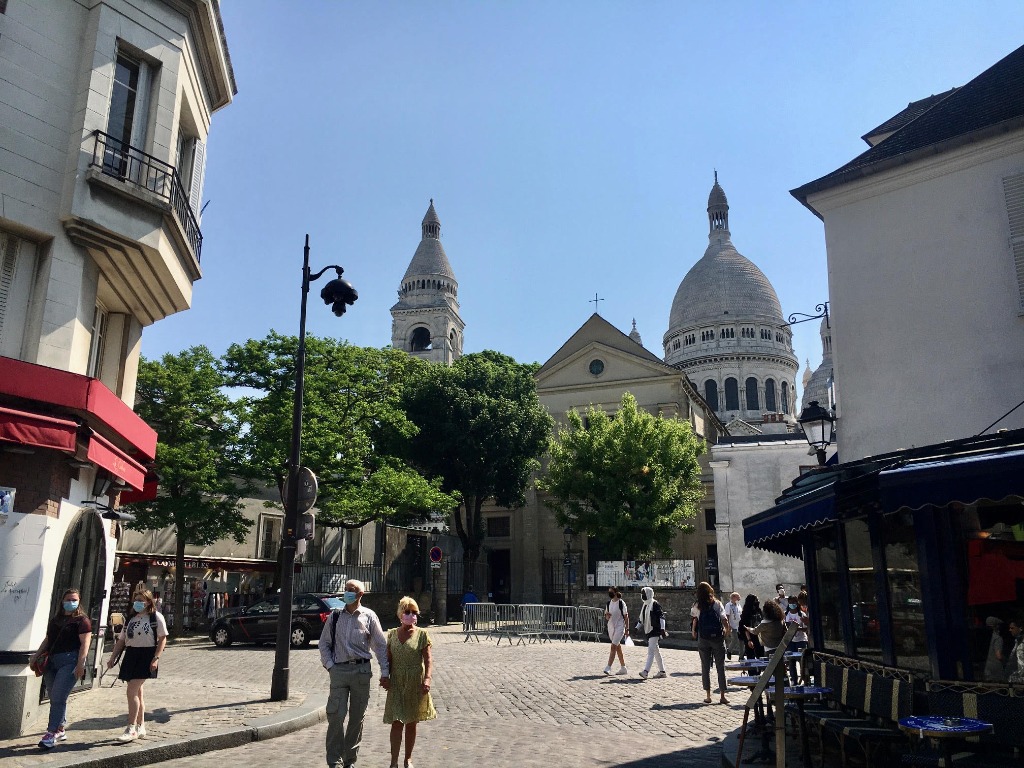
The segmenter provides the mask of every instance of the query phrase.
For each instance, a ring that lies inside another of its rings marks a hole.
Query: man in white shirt
[[[389,685],[389,667],[386,636],[375,612],[360,605],[366,586],[359,580],[348,580],[345,585],[343,600],[346,605],[344,609],[335,609],[325,623],[319,642],[321,662],[330,675],[330,691],[326,709],[328,724],[326,743],[326,755],[328,768],[352,768],[356,763],[363,730],[363,722],[369,699],[371,675],[370,655],[372,651],[380,667],[380,685],[386,689]],[[348,714],[348,727],[343,723]]]
[[[730,660],[734,652],[738,656],[742,655],[743,646],[739,631],[740,621],[742,610],[740,604],[740,595],[736,592],[732,592],[730,596],[730,600],[724,607],[725,613],[728,619],[732,631],[730,636],[727,641],[727,656]]]

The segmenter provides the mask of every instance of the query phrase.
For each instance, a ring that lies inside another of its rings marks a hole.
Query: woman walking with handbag
[[[46,636],[37,651],[30,656],[29,665],[38,675],[42,674],[47,691],[50,697],[50,708],[47,731],[38,744],[41,749],[52,749],[57,742],[67,739],[66,730],[67,699],[77,680],[84,678],[86,660],[91,641],[92,625],[80,606],[80,593],[78,589],[68,587],[63,593],[60,605],[48,625]]]
[[[128,621],[118,636],[107,664],[108,670],[114,666],[122,649],[124,653],[118,678],[127,682],[128,724],[118,740],[126,743],[147,735],[144,720],[144,706],[143,686],[146,680],[157,677],[159,661],[166,645],[168,631],[163,615],[157,611],[152,593],[148,589],[136,590],[133,599],[134,614]]]

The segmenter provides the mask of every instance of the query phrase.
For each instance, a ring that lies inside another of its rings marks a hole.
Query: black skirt
[[[157,678],[157,670],[151,670],[150,665],[156,653],[156,647],[127,647],[122,657],[118,679],[125,681],[153,678]]]

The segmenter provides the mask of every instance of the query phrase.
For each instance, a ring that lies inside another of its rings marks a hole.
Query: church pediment
[[[763,434],[762,430],[757,427],[739,418],[735,418],[724,425],[731,436],[755,436]]]

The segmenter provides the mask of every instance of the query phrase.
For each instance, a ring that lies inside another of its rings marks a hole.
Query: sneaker
[[[645,680],[648,676],[648,670],[644,669],[639,672],[639,676]]]
[[[119,741],[125,743],[130,742],[136,739],[138,734],[136,726],[133,724],[126,727],[124,731],[117,739]]]
[[[667,675],[666,671],[662,670],[658,672],[658,673],[654,675],[654,679],[666,678],[668,676]]]
[[[603,669],[604,674],[608,675],[612,674],[612,668],[609,664],[609,666],[607,666]]]
[[[53,732],[47,731],[38,743],[38,746],[43,749],[50,749],[54,747],[56,742],[56,734]]]
[[[146,728],[144,724],[139,724],[136,729],[137,737],[142,738],[147,736]]]
[[[66,728],[62,726],[54,734],[54,741],[64,741],[67,739],[67,735]]]
[[[628,674],[628,670],[625,666],[621,666],[617,672],[616,674],[620,675],[624,675]]]

